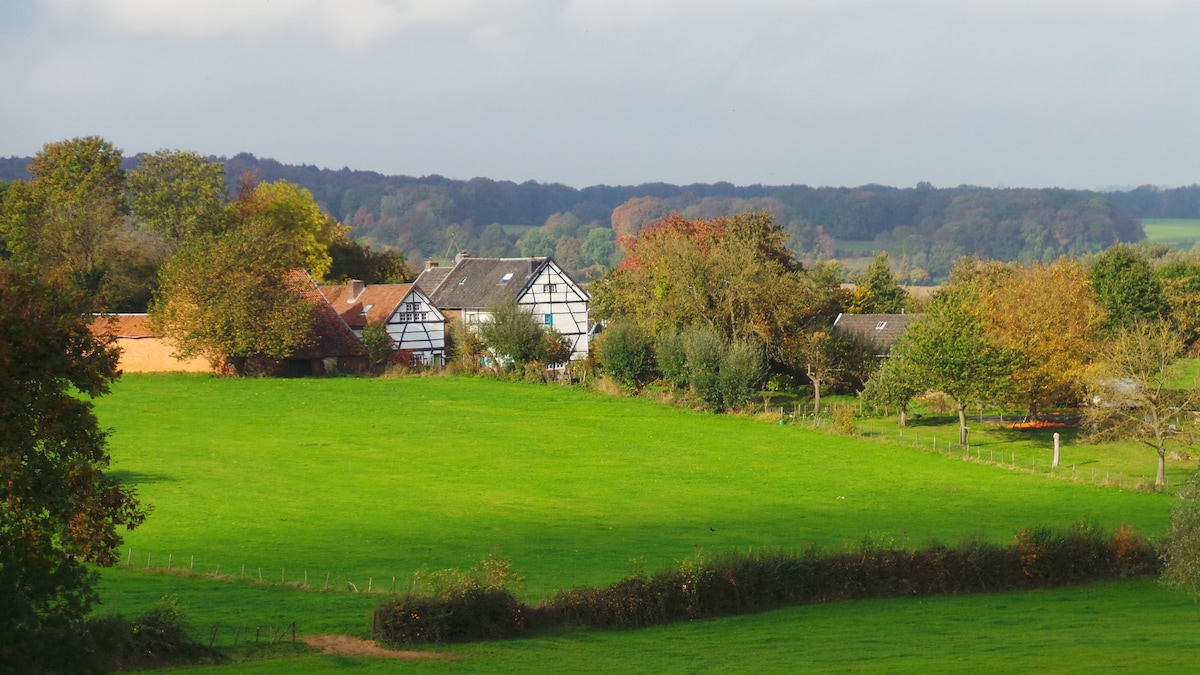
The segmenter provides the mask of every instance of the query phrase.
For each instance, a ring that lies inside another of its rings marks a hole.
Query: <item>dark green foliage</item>
[[[562,592],[534,608],[516,604],[509,595],[470,594],[459,592],[440,601],[414,600],[385,604],[376,616],[386,640],[399,643],[430,642],[512,636],[534,628],[630,629],[674,622],[762,611],[792,605],[856,599],[989,592],[1051,587],[1110,579],[1139,577],[1157,573],[1156,551],[1139,536],[1123,528],[1111,536],[1092,524],[1080,523],[1063,533],[1037,527],[1019,532],[1011,546],[968,540],[951,547],[935,543],[916,550],[901,549],[866,538],[858,549],[829,552],[814,546],[796,554],[778,550],[725,553],[710,559],[699,551],[696,558],[648,576],[638,573],[604,588],[583,588]],[[473,609],[480,614],[472,619],[457,615]]]
[[[596,346],[601,369],[627,389],[636,390],[650,380],[654,373],[654,354],[651,339],[635,323],[624,321],[616,321],[607,326]]]
[[[1164,566],[1162,579],[1167,585],[1187,591],[1200,597],[1200,471],[1191,476],[1178,494],[1181,501],[1172,511],[1170,524],[1161,549]]]
[[[723,410],[721,391],[720,374],[725,348],[724,340],[716,331],[706,326],[697,326],[686,329],[682,334],[686,363],[687,380],[695,396],[707,410],[718,411]]]
[[[375,372],[379,372],[390,358],[394,356],[393,342],[385,326],[382,322],[375,321],[368,324],[363,329],[361,339],[362,349]]]
[[[542,338],[542,327],[529,311],[521,307],[513,300],[507,300],[488,309],[492,320],[481,324],[479,331],[480,336],[489,349],[498,357],[506,357],[514,362],[523,364],[537,358]]]
[[[910,303],[909,295],[898,283],[889,266],[889,257],[887,251],[877,255],[865,272],[859,275],[853,275],[852,280],[856,285],[846,312],[857,314],[870,314],[874,313],[895,314],[904,312]]]
[[[682,335],[675,331],[668,331],[659,336],[654,346],[654,356],[659,370],[665,379],[676,387],[682,387],[686,385],[688,380],[687,367],[687,359],[684,341]]]
[[[1141,322],[1151,322],[1168,317],[1169,308],[1163,294],[1162,283],[1153,273],[1150,263],[1138,249],[1128,245],[1119,244],[1106,250],[1096,257],[1089,272],[1090,279],[1098,302],[1108,315],[1109,326],[1115,328],[1127,326]]]
[[[565,337],[541,323],[528,308],[518,305],[513,299],[506,299],[489,308],[490,319],[479,326],[479,336],[484,344],[500,361],[507,368],[517,365],[523,366],[535,361],[545,365],[567,363],[571,354],[570,345]]]
[[[405,283],[411,280],[412,276],[405,263],[405,257],[402,252],[386,249],[377,251],[370,245],[363,244],[343,237],[335,240],[328,248],[328,253],[333,262],[325,278],[332,283],[342,283],[351,279],[359,280],[369,284],[386,284]]]
[[[399,645],[497,639],[514,637],[526,631],[525,609],[510,592],[500,589],[468,588],[440,598],[419,596],[385,604],[376,613],[376,627],[381,638],[386,644]]]
[[[190,634],[185,609],[179,605],[174,595],[162,599],[150,610],[128,623],[128,632],[118,656],[116,665],[122,670],[158,668],[170,665],[220,662],[220,654],[193,639]],[[118,626],[124,620],[116,619]]]
[[[767,373],[765,356],[762,349],[755,343],[749,340],[735,339],[728,344],[723,354],[719,374],[719,387],[722,405],[728,409],[736,409],[744,407],[757,392]]]

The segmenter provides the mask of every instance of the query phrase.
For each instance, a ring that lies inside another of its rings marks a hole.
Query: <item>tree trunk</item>
[[[899,409],[899,426],[903,427],[906,426],[907,416],[907,405],[902,405]]]
[[[820,378],[809,375],[809,376],[814,388],[814,418],[818,416],[820,411],[821,382]]]
[[[967,445],[967,430],[965,410],[965,404],[956,401],[956,404],[959,421],[959,446],[962,447]]]
[[[1161,487],[1165,486],[1165,459],[1166,451],[1164,441],[1160,438],[1157,445],[1157,459],[1156,486],[1161,488]]]

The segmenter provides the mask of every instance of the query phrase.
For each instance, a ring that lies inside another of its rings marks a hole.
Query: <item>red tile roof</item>
[[[117,314],[95,315],[90,325],[91,332],[96,335],[106,335],[116,338],[147,338],[162,337],[161,333],[154,332],[150,329],[148,315],[144,314]]]
[[[394,312],[411,289],[413,284],[374,284],[364,286],[354,283],[334,286],[322,286],[320,290],[333,308],[351,328],[360,329],[372,322],[384,322]]]
[[[297,270],[291,274],[291,281],[299,285],[305,298],[314,305],[314,318],[310,345],[298,350],[288,358],[297,359],[313,359],[331,357],[355,356],[361,353],[360,343],[351,329],[336,310],[332,307],[311,277],[305,271]]]

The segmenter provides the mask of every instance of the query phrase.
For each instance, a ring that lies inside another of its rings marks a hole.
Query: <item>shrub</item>
[[[720,392],[723,406],[727,409],[743,408],[757,392],[767,373],[766,361],[762,348],[757,344],[748,340],[733,340],[725,350],[720,364],[719,381]]]
[[[1180,501],[1172,511],[1170,522],[1162,547],[1162,558],[1163,566],[1162,581],[1169,586],[1190,592],[1200,597],[1200,471],[1188,479],[1178,494]],[[1122,537],[1122,551],[1127,543],[1126,538]]]
[[[608,326],[598,341],[597,350],[602,370],[628,390],[635,391],[651,379],[654,373],[654,355],[651,340],[637,324],[626,321],[618,321]]]
[[[414,594],[397,601],[387,601],[376,611],[376,629],[384,643],[398,645],[507,638],[515,636],[527,630],[527,608],[516,600],[509,588],[524,581],[512,567],[509,559],[497,551],[488,555],[475,567],[465,573],[457,570],[444,570],[430,575],[431,594]]]
[[[856,432],[856,425],[854,417],[854,411],[851,406],[843,404],[838,404],[833,406],[831,416],[832,427],[835,433],[846,435],[854,435]]]
[[[672,331],[661,334],[654,347],[654,358],[660,372],[665,380],[677,388],[686,386],[688,380],[686,351],[683,338],[680,333]]]
[[[471,573],[452,572],[436,580],[441,596],[414,597],[384,604],[377,617],[386,641],[402,644],[507,637],[537,628],[631,629],[672,622],[752,612],[796,604],[870,598],[985,592],[1057,586],[1103,579],[1139,576],[1154,572],[1154,552],[1139,535],[1123,528],[1111,538],[1096,526],[1081,521],[1063,533],[1035,527],[1019,532],[1010,546],[965,539],[953,548],[935,542],[913,551],[896,547],[894,542],[866,538],[859,547],[830,552],[814,545],[795,555],[778,549],[743,553],[735,551],[708,558],[701,550],[695,557],[646,577],[638,563],[631,566],[630,576],[607,587],[575,589],[559,593],[536,607],[521,606],[503,587],[513,578],[506,558],[492,556]]]
[[[150,610],[130,622],[128,637],[121,650],[117,665],[122,669],[141,669],[156,668],[175,664],[215,662],[220,660],[220,653],[194,640],[189,634],[186,609],[179,605],[176,596],[166,596]]]
[[[686,364],[687,381],[696,397],[707,410],[719,412],[722,408],[722,399],[720,383],[720,371],[724,353],[725,345],[720,335],[710,328],[702,326],[694,326],[687,329],[682,335]]]

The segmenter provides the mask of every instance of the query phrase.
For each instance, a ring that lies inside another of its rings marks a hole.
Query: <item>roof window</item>
[[[886,328],[888,322],[886,321],[882,321],[878,322],[875,328],[876,331],[882,330]]]
[[[504,274],[499,283],[502,284],[507,284],[513,277],[515,273],[509,272]]]

